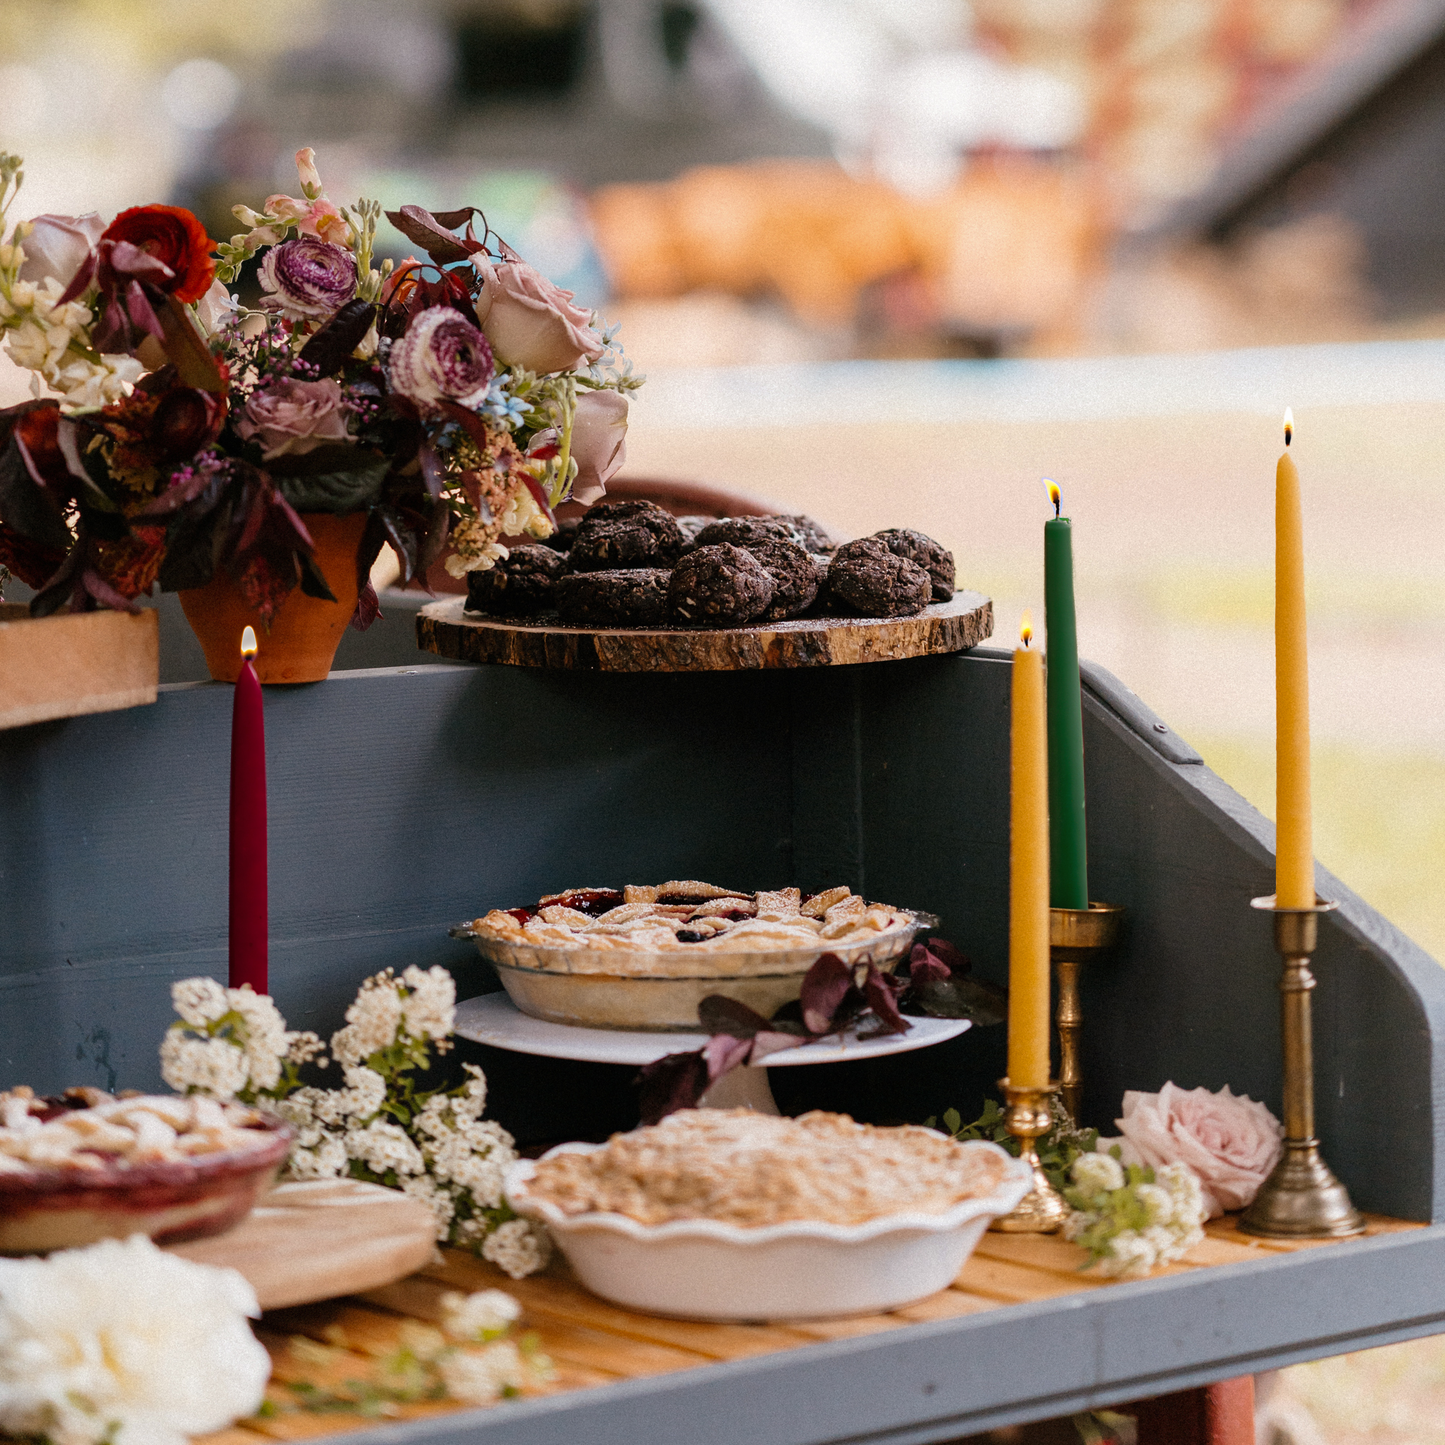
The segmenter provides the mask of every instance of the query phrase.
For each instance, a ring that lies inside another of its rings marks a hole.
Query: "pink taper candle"
[[[234,691],[231,762],[229,912],[229,985],[234,988],[247,984],[258,994],[268,993],[267,823],[263,694],[252,660],[258,650],[254,630],[248,626],[242,634],[241,649],[244,659]]]

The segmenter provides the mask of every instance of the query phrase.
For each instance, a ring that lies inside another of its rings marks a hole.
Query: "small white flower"
[[[1148,1273],[1157,1264],[1157,1253],[1151,1242],[1138,1232],[1130,1230],[1119,1234],[1109,1241],[1108,1253],[1100,1265],[1100,1272],[1111,1275],[1137,1277]]]
[[[1136,1187],[1135,1196],[1145,1209],[1150,1226],[1167,1226],[1174,1217],[1175,1200],[1167,1189],[1158,1184],[1144,1183]]]
[[[343,1065],[356,1064],[394,1043],[403,1018],[402,1005],[390,969],[367,980],[346,1013],[347,1026],[332,1036],[332,1053]]]
[[[498,1226],[483,1242],[481,1251],[483,1258],[496,1265],[512,1278],[520,1279],[545,1267],[551,1251],[549,1238],[527,1220],[517,1219]]]
[[[503,1291],[490,1289],[465,1295],[454,1291],[447,1292],[441,1297],[442,1325],[447,1333],[460,1340],[482,1342],[505,1333],[522,1315],[522,1307],[518,1300]]]
[[[415,966],[410,966],[403,973],[402,982],[413,991],[401,1001],[406,1030],[414,1036],[445,1040],[453,1031],[455,1020],[455,982],[450,973],[439,965],[424,972]]]
[[[215,980],[207,977],[195,977],[175,982],[171,989],[173,1007],[183,1022],[194,1028],[204,1028],[206,1024],[222,1017],[230,1007],[226,988]]]
[[[382,1075],[364,1066],[352,1066],[345,1069],[346,1088],[342,1107],[347,1115],[359,1120],[364,1120],[378,1113],[386,1097],[387,1085]]]
[[[124,1241],[107,1240],[84,1249],[60,1251],[44,1259],[0,1259],[0,1430],[13,1435],[47,1436],[52,1445],[97,1445],[102,1439],[120,1445],[186,1445],[188,1437],[223,1428],[259,1407],[270,1371],[269,1358],[246,1322],[259,1313],[253,1288],[237,1271],[197,1264],[163,1252],[141,1234]]]
[[[431,1175],[423,1173],[403,1179],[400,1184],[401,1191],[419,1200],[433,1211],[438,1242],[446,1242],[449,1234],[456,1207],[454,1196],[449,1190],[439,1186]]]
[[[516,1345],[510,1341],[498,1341],[480,1350],[458,1350],[443,1357],[438,1366],[449,1395],[456,1400],[479,1405],[492,1403],[506,1394],[520,1390],[526,1371]]]
[[[425,1173],[426,1166],[420,1151],[402,1129],[394,1123],[377,1120],[363,1129],[349,1130],[345,1136],[345,1146],[349,1156],[364,1163],[379,1175],[393,1169],[398,1175],[417,1175]]]
[[[1126,1180],[1121,1163],[1111,1155],[1103,1153],[1083,1153],[1076,1158],[1071,1168],[1071,1174],[1075,1184],[1081,1192],[1090,1197],[1121,1188]]]
[[[323,1136],[314,1148],[293,1148],[286,1167],[286,1176],[291,1179],[328,1179],[341,1177],[347,1173],[348,1156],[345,1144],[339,1136]]]
[[[166,1084],[181,1093],[199,1092],[221,1100],[231,1100],[247,1083],[246,1058],[241,1050],[224,1038],[206,1039],[190,1038],[175,1030],[167,1032],[160,1045],[160,1071]]]

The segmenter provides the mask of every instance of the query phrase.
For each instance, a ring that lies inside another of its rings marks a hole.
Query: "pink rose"
[[[40,283],[52,275],[66,288],[99,240],[106,224],[97,213],[89,213],[78,218],[48,214],[35,217],[31,234],[21,243],[26,259],[19,273],[19,280]]]
[[[570,454],[577,462],[579,469],[569,498],[585,505],[595,504],[605,493],[606,484],[624,463],[626,455],[625,439],[629,403],[623,395],[611,390],[584,391],[577,397]],[[560,439],[557,428],[548,428],[536,434],[528,448],[528,456],[550,457],[557,454]]]
[[[590,313],[573,303],[573,293],[561,289],[519,257],[498,262],[476,254],[471,259],[482,283],[475,305],[478,320],[499,361],[542,374],[576,369],[602,355],[604,339],[590,326]]]
[[[1265,1105],[1232,1093],[1227,1085],[1216,1094],[1202,1088],[1184,1090],[1170,1082],[1157,1095],[1128,1090],[1123,1097],[1123,1117],[1115,1121],[1124,1137],[1124,1160],[1156,1167],[1177,1161],[1186,1164],[1199,1178],[1209,1218],[1249,1205],[1281,1156],[1282,1126]]]
[[[329,442],[348,441],[340,383],[332,379],[307,382],[282,377],[262,390],[253,391],[235,428],[243,438],[260,440],[266,461],[284,454],[303,454]]]

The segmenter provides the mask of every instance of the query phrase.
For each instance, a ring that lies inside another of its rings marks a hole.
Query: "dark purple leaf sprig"
[[[736,1067],[761,1064],[770,1054],[839,1034],[860,1023],[859,1038],[906,1033],[912,1026],[898,1008],[898,998],[908,983],[883,973],[875,964],[851,965],[829,952],[815,962],[804,977],[799,1000],[783,1005],[769,1020],[745,1004],[722,995],[708,995],[699,1005],[699,1024],[711,1036],[703,1049],[669,1055],[644,1067],[638,1076],[642,1123],[651,1124],[680,1109],[694,1107],[712,1084]]]
[[[980,1025],[1000,1023],[1007,1017],[1007,991],[970,976],[971,962],[949,941],[935,938],[913,945],[905,976],[887,975],[874,964],[850,965],[831,952],[820,957],[805,975],[798,1000],[784,1005],[768,1020],[747,1005],[722,995],[708,995],[699,1005],[699,1023],[711,1037],[703,1049],[669,1055],[644,1067],[638,1075],[641,1122],[652,1125],[676,1110],[695,1107],[709,1087],[737,1066],[762,1064],[770,1054],[839,1034],[856,1025],[859,1039],[906,1033],[911,1027],[908,1015],[969,1019]]]

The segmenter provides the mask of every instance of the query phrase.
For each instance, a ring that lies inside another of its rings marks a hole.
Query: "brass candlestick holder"
[[[1274,944],[1284,963],[1280,984],[1283,1061],[1284,1144],[1281,1159],[1237,1224],[1241,1231],[1262,1237],[1295,1238],[1343,1237],[1363,1233],[1365,1224],[1346,1191],[1322,1158],[1314,1131],[1314,1096],[1311,993],[1316,983],[1309,964],[1317,943],[1318,915],[1333,910],[1337,904],[1319,899],[1309,908],[1279,908],[1273,895],[1252,900],[1252,907],[1273,912]]]
[[[1087,909],[1050,908],[1050,952],[1058,983],[1055,1019],[1060,1041],[1060,1085],[1062,1101],[1071,1118],[1077,1123],[1082,1100],[1082,1072],[1079,1042],[1082,1020],[1078,983],[1080,965],[1111,947],[1117,939],[1125,909],[1119,906],[1091,901]]]
[[[1070,1211],[1067,1203],[1048,1180],[1042,1169],[1033,1141],[1048,1131],[1052,1123],[1050,1097],[1059,1091],[1057,1081],[1042,1087],[1016,1087],[1005,1077],[998,1082],[1006,1100],[1004,1115],[1008,1132],[1020,1141],[1020,1157],[1032,1165],[1034,1181],[1032,1190],[1009,1214],[994,1220],[989,1229],[999,1232],[1051,1233],[1061,1228]]]

